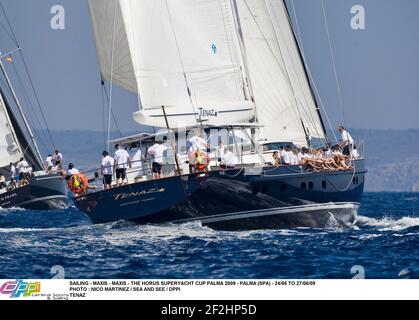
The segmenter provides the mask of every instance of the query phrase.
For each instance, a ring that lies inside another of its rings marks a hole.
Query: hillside
[[[356,141],[365,141],[360,143],[360,151],[365,150],[365,156],[367,160],[367,166],[369,171],[366,182],[366,191],[375,192],[383,191],[408,192],[419,192],[419,130],[406,130],[402,131],[386,130],[372,130],[358,129],[350,131]],[[66,162],[74,162],[80,169],[85,170],[99,165],[102,152],[104,148],[104,133],[84,131],[53,131],[52,134],[56,142],[56,146],[61,150],[64,155]],[[38,135],[45,136],[45,132],[38,132]],[[44,147],[42,152],[46,154]],[[133,134],[132,132],[126,135]],[[363,143],[365,147],[362,148]]]

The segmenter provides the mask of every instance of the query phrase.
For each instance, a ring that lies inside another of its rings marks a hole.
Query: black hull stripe
[[[67,200],[67,197],[62,195],[56,195],[54,196],[50,196],[39,198],[34,199],[22,202],[16,205],[21,206],[22,206],[39,202],[41,202],[49,200]]]
[[[360,205],[359,203],[354,203],[351,202],[347,203],[333,203],[321,204],[307,205],[287,207],[282,207],[267,209],[224,214],[212,216],[206,216],[199,218],[186,219],[173,221],[173,223],[183,223],[190,222],[199,221],[205,224],[218,222],[225,221],[229,221],[250,218],[262,217],[267,216],[280,215],[294,213],[305,213],[322,210],[350,209],[353,209],[357,211]]]

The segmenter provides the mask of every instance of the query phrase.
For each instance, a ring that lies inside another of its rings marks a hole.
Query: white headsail
[[[18,162],[23,155],[22,151],[19,146],[17,139],[5,106],[4,99],[0,93],[0,156],[0,167],[4,167],[8,166],[11,162],[15,163]]]
[[[133,116],[142,125],[164,126],[161,106],[165,106],[171,126],[195,125],[200,117],[208,123],[215,124],[248,121],[254,117],[254,109],[245,92],[243,76],[243,68],[230,0],[145,0],[139,1],[121,0],[117,1],[113,0],[89,0],[90,8],[102,74],[106,79],[110,79],[110,70],[112,63],[112,50],[114,59],[113,64],[114,82],[130,90],[137,89],[141,99],[142,109]],[[112,47],[113,23],[115,17],[116,44]]]
[[[287,11],[282,0],[237,0],[238,13],[246,49],[246,53],[258,117],[258,121],[263,127],[263,137],[268,140],[275,140],[290,141],[300,145],[307,145],[307,136],[325,138],[324,133],[315,103],[290,23]]]
[[[96,48],[100,66],[101,74],[104,80],[111,81],[111,73],[113,83],[118,85],[127,90],[137,93],[138,91],[137,80],[134,72],[130,49],[125,29],[125,25],[121,13],[119,0],[88,0],[94,35],[96,43]]]

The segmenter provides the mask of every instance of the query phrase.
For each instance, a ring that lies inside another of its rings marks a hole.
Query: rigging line
[[[319,100],[321,106],[325,115],[329,126],[335,139],[337,142],[337,138],[334,131],[327,111],[324,104],[321,96],[315,82],[305,56],[305,52],[302,40],[302,36],[300,31],[299,22],[299,21],[294,3],[294,0],[291,0],[293,11],[295,21],[297,30],[298,38],[297,40],[301,49],[303,60],[304,63],[308,74],[314,88],[314,90]]]
[[[117,0],[114,0],[113,24],[112,41],[111,59],[110,82],[109,104],[108,118],[107,137],[107,151],[110,152],[110,139],[111,119],[112,110],[113,88],[113,76],[114,60],[115,42],[116,20],[116,16]]]
[[[2,3],[0,1],[0,7],[2,11],[6,21],[14,40],[15,44],[17,48],[20,48],[19,52],[26,72],[28,77],[29,82],[33,91],[35,97],[41,114],[47,130],[48,135],[55,150],[55,144],[50,131],[43,111],[37,94],[31,77],[29,71],[25,58],[24,59],[23,49],[21,49],[15,33],[7,14]]]
[[[331,40],[329,28],[327,20],[326,10],[324,4],[324,0],[321,0],[321,3],[323,14],[325,24],[327,35],[332,63],[334,74],[338,92],[339,100],[342,109],[344,124],[347,125],[345,112],[343,100],[341,87],[339,81],[335,59],[333,51],[333,48]]]
[[[51,132],[49,128],[48,122],[46,119],[45,114],[43,110],[37,93],[33,82],[25,59],[23,53],[23,51],[20,51],[20,56],[23,62],[24,67],[32,90],[38,106],[39,110],[47,131],[48,136],[52,145],[55,150],[56,148],[55,143]]]
[[[4,27],[4,24],[0,22],[0,25],[7,36],[15,45],[15,40],[7,29],[5,25]]]
[[[0,3],[0,7],[2,11],[5,18],[7,24],[9,28],[10,32],[9,36],[11,35],[12,40],[18,48],[19,46],[19,44],[17,39],[16,34],[15,34],[9,19],[7,14],[1,1]],[[6,33],[8,32],[5,29]]]
[[[120,137],[124,136],[123,135],[117,122],[115,114],[113,109],[111,109],[111,115],[113,119],[114,123]],[[108,104],[110,103],[110,98],[106,89],[105,85],[103,85],[103,91],[105,94],[106,99]]]
[[[104,86],[105,84],[102,78],[101,80],[101,92],[102,112],[102,120],[103,138],[103,142],[104,149],[105,151],[107,147],[106,136],[106,110],[105,99]]]
[[[191,91],[189,87],[188,80],[185,69],[184,63],[182,57],[180,48],[178,40],[176,34],[171,14],[168,3],[168,0],[165,0],[167,11],[173,34],[177,49],[178,55],[182,69],[183,73],[183,75],[189,98],[197,124],[199,124],[199,121],[193,101]]]
[[[3,89],[4,87],[8,94],[13,95],[13,94],[10,89],[5,82],[5,80],[1,78],[0,77],[0,82],[2,86]],[[40,139],[40,141],[42,145],[45,149],[46,150],[48,150],[48,147],[42,139]],[[33,140],[31,139],[27,139],[28,141],[28,146],[33,145]],[[32,119],[28,119],[30,123],[31,121],[32,123]],[[13,107],[10,104],[10,100],[9,103],[10,107]],[[14,129],[13,127],[13,131],[15,131]],[[25,137],[26,139],[26,134]],[[6,98],[5,96],[4,98]]]
[[[35,109],[27,92],[22,79],[19,73],[18,72],[16,65],[12,61],[13,68],[15,72],[17,79],[17,80],[21,87],[23,92],[23,94],[27,103],[30,107],[32,111]],[[36,123],[39,127],[41,129],[43,129],[41,122],[36,112],[32,112]],[[55,147],[53,146],[52,146],[53,148]]]

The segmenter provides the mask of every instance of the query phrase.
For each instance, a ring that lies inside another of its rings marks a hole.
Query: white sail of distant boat
[[[3,76],[8,86],[8,90],[7,92],[15,101],[17,111],[11,108],[4,91],[0,86],[0,173],[9,175],[9,167],[10,163],[16,163],[23,157],[29,162],[34,171],[38,171],[43,170],[43,164],[40,153],[35,140],[31,129],[23,112],[13,87],[7,74],[5,67],[0,60],[0,72]],[[27,134],[29,135],[30,140],[28,139]],[[20,117],[16,116],[20,113]],[[25,135],[25,127],[27,132]]]
[[[307,145],[309,138],[325,139],[325,134],[297,44],[295,40],[286,8],[283,0],[144,0],[140,1],[120,0],[89,0],[89,4],[102,78],[138,94],[141,101],[140,110],[134,114],[134,119],[142,125],[165,127],[161,106],[165,105],[172,127],[195,125],[201,120],[210,125],[253,122],[257,121],[263,128],[263,139],[270,141],[289,141],[301,146]]]
[[[6,167],[11,163],[15,163],[19,161],[23,154],[20,148],[17,138],[6,108],[2,94],[0,94],[0,167]]]

